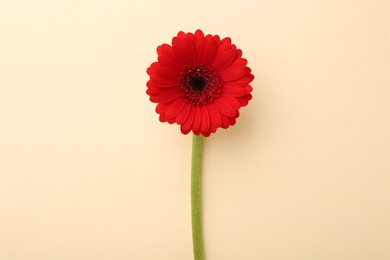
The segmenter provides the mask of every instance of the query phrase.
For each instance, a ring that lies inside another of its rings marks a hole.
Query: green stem
[[[202,214],[201,191],[201,177],[202,161],[203,139],[203,135],[193,135],[192,146],[192,154],[191,177],[191,198],[192,220],[192,232],[193,242],[194,260],[204,260],[203,238],[202,225]]]

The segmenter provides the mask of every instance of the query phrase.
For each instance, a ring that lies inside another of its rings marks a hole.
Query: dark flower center
[[[218,77],[218,73],[204,65],[195,63],[184,66],[179,79],[179,89],[185,101],[197,106],[201,106],[210,103],[214,101],[214,99],[220,96],[222,84]]]
[[[189,80],[189,84],[192,88],[193,90],[197,91],[201,91],[205,88],[206,84],[206,80],[202,77],[196,76]]]

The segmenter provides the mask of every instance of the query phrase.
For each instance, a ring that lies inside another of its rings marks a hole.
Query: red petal
[[[231,38],[230,37],[226,37],[221,40],[221,44],[225,44],[232,45],[231,42]],[[234,45],[233,45],[234,47],[236,46]]]
[[[254,89],[249,85],[248,85],[244,88],[247,94],[252,93],[250,92]]]
[[[215,126],[216,128],[221,126],[222,122],[221,116],[219,111],[217,109],[214,104],[207,104],[207,108],[210,116],[210,120],[211,126]]]
[[[246,95],[242,97],[237,98],[238,102],[240,102],[241,106],[246,106],[248,104],[249,100],[253,99],[252,98],[252,96],[253,95],[250,94]]]
[[[181,126],[181,130],[183,134],[187,134],[191,131],[191,127],[193,124],[193,123],[195,116],[195,111],[194,107],[190,105],[190,111],[188,117],[185,121]]]
[[[172,40],[172,46],[173,48],[178,46],[179,44],[180,46],[179,42],[181,42],[182,38],[183,40],[183,37],[179,37],[179,33],[178,36],[177,37],[173,37]],[[182,32],[178,32],[180,33]]]
[[[182,124],[180,127],[180,129],[183,135],[184,134],[185,135],[189,133],[191,130],[190,128],[184,128]]]
[[[224,129],[227,129],[229,126],[229,121],[228,117],[221,115],[222,121],[222,125],[220,126]]]
[[[206,41],[204,35],[202,31],[198,29],[195,33],[194,36],[194,43],[196,51],[196,57],[195,57],[197,62],[200,62],[203,50],[204,45]]]
[[[175,118],[171,119],[169,119],[166,121],[170,124],[172,124],[176,123]]]
[[[203,30],[197,29],[195,33],[196,38],[197,37],[199,37],[203,38],[204,37],[204,33],[201,31]]]
[[[230,117],[235,117],[237,113],[237,110],[232,107],[232,105],[227,102],[222,98],[218,98],[220,99],[216,99],[214,103],[218,109],[222,114],[227,116]]]
[[[156,69],[156,73],[159,77],[164,79],[168,81],[177,82],[179,75],[179,71],[171,68],[165,67],[160,67]]]
[[[213,133],[215,133],[217,131],[217,127],[212,125],[211,126],[210,132]]]
[[[160,45],[157,49],[158,56],[158,60],[161,66],[165,67],[169,67],[173,68],[178,69],[177,62],[173,55],[172,48],[173,47],[167,44],[162,44],[164,45]]]
[[[174,55],[160,55],[159,57],[158,55],[158,60],[161,66],[163,67],[167,67],[172,68],[178,70],[179,70],[178,62],[176,60],[173,56]]]
[[[153,82],[154,83],[159,87],[165,88],[170,87],[174,87],[178,85],[177,81],[170,80],[170,81],[159,77],[157,76],[152,76],[150,77]]]
[[[193,61],[192,56],[193,58],[194,54],[190,53],[188,49],[190,48],[188,39],[184,38],[173,37],[172,41],[173,47],[172,46],[172,51],[174,56],[178,63],[179,67],[180,67],[189,62],[189,61]]]
[[[167,44],[163,44],[157,47],[157,54],[160,55],[171,55],[172,53],[172,46],[171,46]]]
[[[160,67],[160,66],[159,62],[154,62],[149,66],[151,67],[148,67],[146,71],[149,76],[153,76],[151,75],[155,74],[156,69]]]
[[[176,122],[179,124],[183,124],[187,119],[190,113],[191,109],[191,105],[188,103],[186,103],[184,107],[181,112],[181,113],[178,114],[176,118]]]
[[[168,106],[167,103],[159,103],[158,105],[157,103],[156,109],[155,109],[158,114],[161,114],[165,113],[166,110]]]
[[[242,50],[241,49],[237,49],[236,56],[237,59],[242,57]]]
[[[194,61],[195,60],[196,52],[194,44],[195,40],[195,36],[191,33],[187,33],[184,37],[174,37],[172,41],[173,48],[173,52],[177,60],[180,60],[184,64],[190,61]]]
[[[238,102],[236,98],[228,94],[224,93],[219,97],[228,103],[236,110],[237,110],[241,107],[239,102]]]
[[[187,37],[184,42],[185,46],[186,51],[187,49],[188,59],[191,61],[195,61],[196,57],[196,48],[195,48],[193,35],[188,37]]]
[[[155,85],[150,79],[148,82],[147,80],[146,87],[147,85],[147,90],[152,90],[154,94],[154,92],[155,90],[157,94],[158,91],[158,94],[162,91],[166,89],[167,88],[160,88],[156,86],[158,85]]]
[[[240,78],[244,76],[246,72],[245,71],[245,67],[247,63],[247,60],[242,58],[238,58],[240,59],[237,59],[229,66],[224,70],[220,72],[220,79],[223,81],[232,81]]]
[[[221,71],[225,68],[232,63],[236,56],[236,49],[231,46],[232,45],[228,46],[227,44],[224,44],[219,47],[212,63],[212,67],[217,70],[220,71]]]
[[[148,88],[146,91],[146,93],[150,96],[150,100],[153,102],[157,103],[158,95],[160,95],[162,91],[158,88]]]
[[[173,118],[177,116],[182,110],[184,106],[186,103],[180,98],[172,102],[167,106],[167,111],[166,109],[165,115],[168,120]]]
[[[225,82],[225,84],[230,83],[236,84],[242,86],[246,86],[251,82],[251,78],[250,80],[249,76],[246,75],[242,77],[233,81]]]
[[[208,132],[208,135],[210,135],[210,118],[209,113],[206,106],[204,106],[200,107],[200,109],[202,118],[201,123],[201,127],[200,129],[202,134],[206,136]]]
[[[222,87],[222,93],[227,93],[235,97],[238,97],[246,95],[248,93],[246,89],[241,85],[234,82],[225,82]]]
[[[209,131],[205,133],[203,133],[201,134],[205,137],[209,137],[211,135],[211,131]]]
[[[159,103],[167,103],[172,101],[179,97],[180,95],[179,91],[175,88],[171,88],[173,89],[168,89],[163,91],[159,94],[157,99]]]
[[[146,94],[148,94],[150,96],[156,96],[160,95],[161,92],[159,88],[147,88],[146,90]]]
[[[202,115],[199,107],[193,107],[194,115],[194,121],[192,127],[192,131],[193,129],[194,133],[198,133],[197,132],[200,128],[202,119]]]
[[[177,37],[182,38],[184,38],[186,35],[187,34],[182,31],[179,31],[177,35]]]
[[[149,80],[146,85],[147,85],[147,93],[152,96],[156,96],[156,97],[162,93],[163,92],[172,89],[176,89],[176,86],[170,87],[172,86],[163,86],[157,85],[153,82],[150,80]]]
[[[173,72],[174,70],[169,68],[161,67],[159,63],[155,62],[151,64],[151,66],[146,70],[149,75],[152,82],[160,87],[169,87],[177,85],[177,77],[176,79],[172,77]],[[168,78],[164,73],[164,72],[168,72]]]
[[[162,122],[167,122],[167,120],[164,114],[160,114],[159,117],[159,121]]]
[[[236,118],[227,118],[229,119],[229,123],[232,127],[233,124],[234,126],[236,122]]]
[[[211,62],[214,58],[216,50],[216,43],[212,36],[211,35],[207,35],[209,36],[206,36],[206,41],[204,45],[201,53],[199,59],[200,63],[205,64],[210,64]]]
[[[200,37],[196,38],[194,43],[196,51],[196,55],[195,60],[196,61],[200,63],[201,63],[202,55],[205,43],[206,43],[206,41],[204,37]]]
[[[244,69],[245,73],[246,72],[245,67],[246,69],[247,61],[247,60],[243,58],[239,58],[235,60],[227,69],[227,70],[231,69],[230,70],[240,69]]]
[[[253,73],[252,75],[251,73],[251,69],[248,67],[245,68],[246,74],[247,78],[248,76],[249,82],[253,81],[254,77]]]

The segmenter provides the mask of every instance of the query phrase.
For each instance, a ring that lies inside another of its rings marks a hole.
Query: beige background
[[[390,1],[339,0],[325,1],[298,0],[184,1],[180,0],[154,1],[116,1],[72,0],[3,1],[0,7],[0,260],[108,260],[192,259],[190,220],[189,175],[191,136],[182,136],[177,126],[160,123],[145,93],[146,69],[156,58],[155,47],[171,39],[179,30],[193,31],[199,27],[208,33],[230,36],[243,51],[255,75],[253,101],[243,110],[236,126],[227,130],[221,130],[206,141],[204,173],[204,217],[207,260],[259,260],[390,259],[390,14]]]

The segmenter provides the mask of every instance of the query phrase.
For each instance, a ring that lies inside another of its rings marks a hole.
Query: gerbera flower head
[[[232,44],[230,38],[221,38],[217,35],[204,35],[200,29],[193,33],[179,32],[177,36],[172,39],[172,45],[164,44],[157,47],[158,60],[146,70],[151,79],[147,82],[147,92],[151,101],[157,103],[156,111],[161,122],[175,123],[179,124],[182,133],[187,134],[192,131],[196,135],[208,136],[219,128],[227,128],[235,124],[240,108],[247,105],[251,97],[252,87],[248,84],[255,78],[247,66],[247,60],[242,57],[242,51]]]

